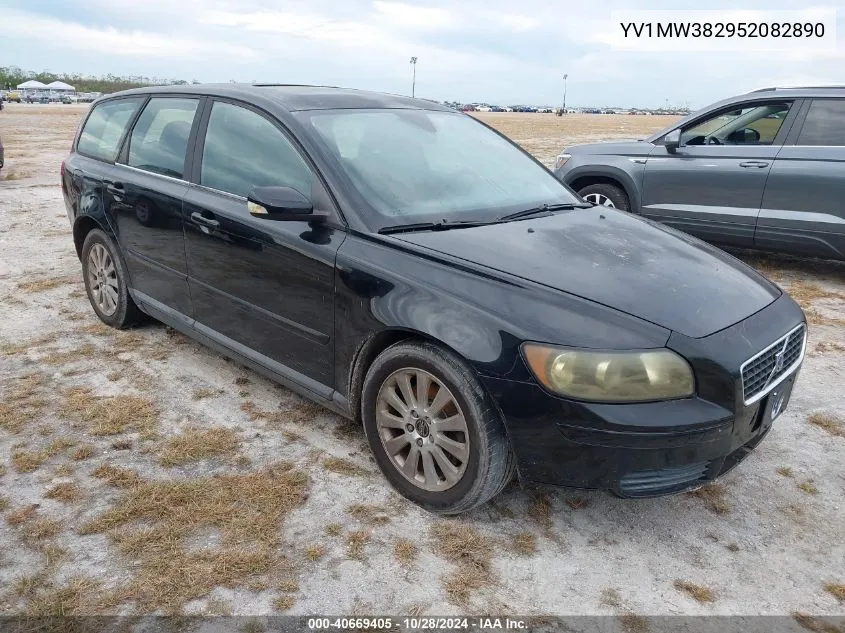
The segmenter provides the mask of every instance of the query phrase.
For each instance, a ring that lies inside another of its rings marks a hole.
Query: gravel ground
[[[740,255],[797,295],[811,315],[809,352],[789,406],[757,451],[718,483],[692,494],[634,502],[595,492],[522,490],[514,484],[492,503],[458,519],[434,518],[398,497],[379,474],[367,450],[361,430],[157,323],[120,333],[100,326],[87,302],[58,183],[59,168],[84,107],[10,105],[0,116],[7,165],[0,181],[0,614],[183,612],[233,614],[395,613],[408,614],[510,613],[528,614],[843,614],[845,506],[845,266],[833,263]],[[608,129],[596,131],[596,138],[612,138],[619,122],[607,115]],[[534,126],[526,135],[536,137],[536,115],[513,114]],[[573,140],[561,133],[560,147]]]

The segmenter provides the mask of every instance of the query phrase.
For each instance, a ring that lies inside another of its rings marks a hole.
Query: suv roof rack
[[[841,85],[830,85],[826,86],[803,86],[781,87],[773,87],[763,88],[751,91],[751,93],[755,93],[772,91],[783,90],[811,90],[834,89],[840,90],[845,89],[845,86]]]

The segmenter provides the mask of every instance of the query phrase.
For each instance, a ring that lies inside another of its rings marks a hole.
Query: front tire
[[[128,292],[128,277],[114,243],[108,235],[99,229],[92,229],[87,235],[83,244],[81,259],[85,286],[89,301],[98,317],[106,324],[117,329],[125,329],[137,323],[141,318],[141,313]]]
[[[627,211],[630,209],[628,198],[624,191],[620,187],[610,184],[600,183],[587,186],[579,190],[578,194],[587,201],[597,205]]]
[[[455,514],[467,511],[486,502],[499,493],[512,478],[515,471],[515,459],[509,444],[501,414],[470,368],[456,355],[430,343],[403,342],[390,347],[376,358],[365,377],[362,396],[362,416],[366,435],[377,464],[390,483],[399,493],[430,512],[445,514]]]

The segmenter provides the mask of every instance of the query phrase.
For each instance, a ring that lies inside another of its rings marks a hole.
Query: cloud
[[[376,0],[373,4],[376,12],[393,24],[416,29],[434,29],[454,26],[456,22],[452,14],[446,9],[439,7],[429,7],[412,5],[396,2],[389,2],[381,0]]]

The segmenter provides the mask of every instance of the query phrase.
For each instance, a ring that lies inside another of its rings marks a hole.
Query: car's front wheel
[[[584,187],[577,192],[583,199],[596,205],[628,211],[630,207],[628,199],[624,191],[620,188],[612,184],[599,183]]]
[[[404,341],[389,348],[374,361],[365,378],[362,396],[362,414],[366,435],[378,465],[391,484],[404,496],[429,511],[444,514],[460,513],[484,503],[500,492],[512,478],[515,471],[515,460],[507,438],[501,414],[472,371],[459,357],[433,344]]]

